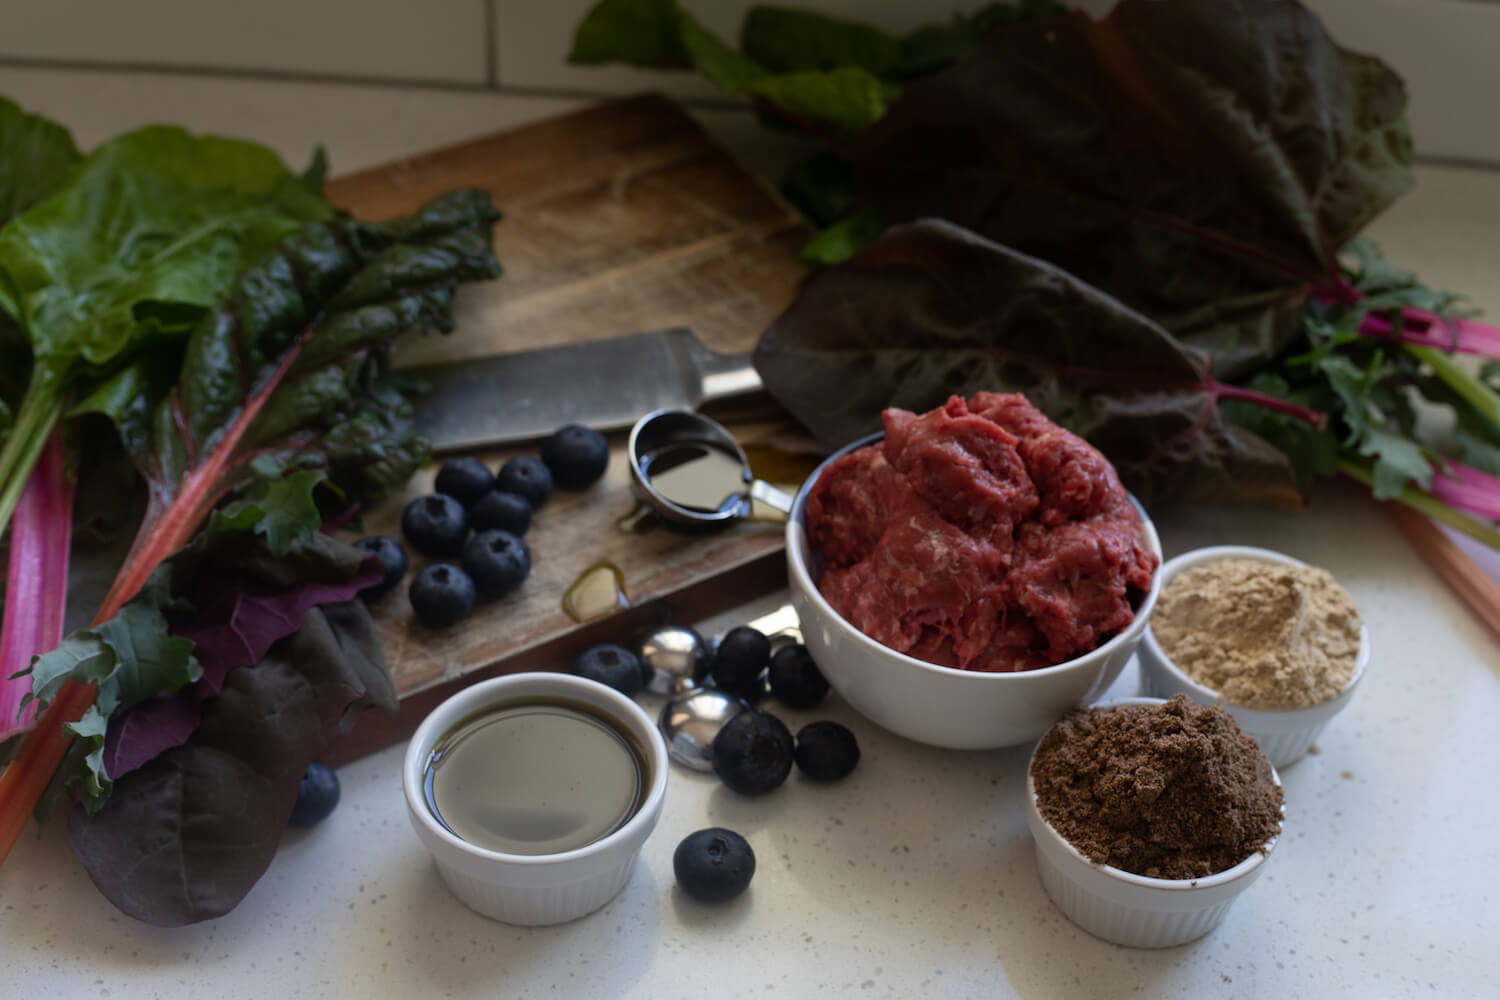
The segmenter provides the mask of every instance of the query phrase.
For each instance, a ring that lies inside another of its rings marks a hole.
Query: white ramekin
[[[1274,766],[1281,769],[1301,759],[1329,721],[1350,703],[1371,656],[1368,630],[1362,625],[1354,672],[1345,687],[1334,697],[1308,708],[1281,710],[1258,710],[1241,707],[1225,701],[1218,692],[1191,679],[1168,658],[1148,625],[1138,653],[1145,693],[1153,697],[1168,698],[1181,692],[1203,705],[1224,705],[1244,731],[1258,740]],[[1161,569],[1161,587],[1165,588],[1176,574],[1194,566],[1227,558],[1249,559],[1303,566],[1301,560],[1267,549],[1244,546],[1214,546],[1189,551],[1167,562]]]
[[[1271,838],[1264,847],[1227,871],[1195,879],[1173,880],[1140,876],[1089,860],[1054,829],[1040,813],[1030,771],[1035,750],[1027,766],[1027,822],[1034,839],[1039,874],[1046,893],[1069,920],[1096,937],[1127,947],[1162,948],[1185,944],[1210,932],[1222,921],[1233,901],[1259,877],[1280,835]],[[1162,698],[1128,698],[1101,704],[1100,709],[1133,704],[1161,704]],[[1273,780],[1282,784],[1273,767]]]
[[[410,819],[419,838],[431,852],[439,872],[451,891],[466,905],[485,916],[511,924],[534,926],[568,922],[598,909],[619,893],[628,881],[642,846],[660,819],[669,768],[665,743],[650,717],[631,700],[603,684],[572,675],[539,672],[514,674],[479,682],[450,697],[429,714],[410,741],[404,760],[403,782]],[[535,697],[572,699],[606,712],[636,739],[647,755],[650,783],[648,795],[640,810],[618,830],[582,848],[550,855],[526,856],[493,851],[465,842],[443,826],[427,807],[423,793],[423,768],[434,743],[457,722],[493,704]]]
[[[1058,664],[1026,671],[993,673],[964,670],[933,664],[894,650],[867,636],[833,609],[817,588],[820,559],[809,543],[805,526],[807,498],[815,482],[839,457],[882,438],[878,433],[854,442],[827,458],[803,484],[794,501],[786,531],[789,594],[800,621],[804,643],[833,689],[862,715],[893,733],[924,744],[953,749],[991,749],[1022,745],[1040,738],[1067,710],[1094,702],[1116,680],[1139,645],[1161,586],[1160,566],[1153,575],[1151,589],[1141,597],[1132,622],[1094,650]],[[1160,560],[1162,553],[1156,529],[1138,503],[1145,543]]]

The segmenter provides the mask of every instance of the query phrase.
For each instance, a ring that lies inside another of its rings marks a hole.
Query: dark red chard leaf
[[[260,663],[274,643],[296,631],[311,607],[348,601],[384,576],[378,557],[366,558],[354,574],[336,582],[310,580],[291,587],[269,584],[244,574],[209,573],[196,579],[193,591],[194,613],[190,622],[171,625],[171,634],[194,642],[194,655],[203,671],[198,682],[172,696],[153,699],[111,719],[104,744],[103,762],[107,775],[115,782],[170,748],[182,745],[197,728],[203,703],[220,692],[231,670]]]
[[[879,413],[889,405],[922,412],[951,396],[983,390],[1022,392],[1049,417],[1094,443],[1115,464],[1125,484],[1146,504],[1231,497],[1299,503],[1287,458],[1255,435],[1221,419],[1206,362],[1145,316],[1050,264],[1017,253],[946,222],[932,220],[893,228],[850,260],[810,277],[798,298],[765,332],[754,354],[755,365],[772,395],[831,449],[880,428]]]
[[[326,747],[350,711],[389,691],[386,669],[372,622],[361,601],[310,610],[295,635],[277,645],[253,668],[232,671],[219,696],[204,705],[201,726],[188,744],[171,749],[120,781],[106,807],[95,815],[75,807],[70,820],[71,844],[97,888],[126,915],[159,926],[178,926],[223,915],[237,905],[268,867],[285,830],[305,769]]]
[[[69,684],[94,685],[97,700],[71,729],[77,738],[74,748],[52,779],[53,796],[78,798],[87,810],[98,810],[110,796],[114,781],[189,737],[198,723],[201,704],[218,694],[230,672],[260,662],[271,645],[296,631],[310,607],[349,600],[382,576],[378,558],[316,531],[320,514],[308,501],[319,477],[305,471],[275,482],[255,497],[234,503],[188,546],[160,565],[140,593],[112,618],[91,629],[75,631],[54,650],[36,659],[28,670],[31,694],[41,711]],[[269,521],[297,540],[284,552],[273,546],[277,533],[258,530]],[[380,703],[394,708],[394,697],[381,696]]]
[[[1102,21],[1077,12],[1064,19],[1002,26],[974,54],[943,72],[910,85],[879,122],[852,141],[856,173],[876,215],[888,223],[933,216],[948,219],[1022,252],[1051,261],[1150,316],[1180,338],[1211,353],[1218,377],[1234,380],[1274,355],[1297,333],[1308,290],[1339,278],[1334,254],[1412,183],[1404,85],[1382,62],[1335,46],[1316,16],[1293,0],[1124,0]]]

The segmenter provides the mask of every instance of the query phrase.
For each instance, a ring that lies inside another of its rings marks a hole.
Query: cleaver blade
[[[688,330],[679,328],[406,369],[429,383],[430,389],[416,400],[416,424],[436,452],[469,451],[543,438],[565,424],[578,423],[604,432],[629,427],[643,414],[661,408],[695,409],[707,402],[759,391],[761,384],[748,356],[722,354],[709,350]]]

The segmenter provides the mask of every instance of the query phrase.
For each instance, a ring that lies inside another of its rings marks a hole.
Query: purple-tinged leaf
[[[177,926],[220,916],[238,904],[269,865],[284,832],[306,767],[324,750],[351,709],[390,698],[386,669],[373,624],[361,601],[309,610],[300,629],[253,668],[231,672],[220,696],[204,704],[202,724],[189,742],[169,750],[119,781],[107,805],[94,815],[75,807],[70,820],[70,842],[95,885],[120,911],[156,926]]]
[[[291,588],[276,588],[242,577],[217,576],[198,580],[197,621],[172,627],[172,635],[194,641],[194,654],[204,671],[200,681],[173,696],[155,699],[111,719],[104,746],[103,764],[109,777],[116,781],[173,747],[182,745],[198,727],[203,702],[219,694],[231,670],[252,666],[264,659],[274,643],[297,631],[308,611],[318,605],[348,601],[384,576],[378,557],[365,559],[356,575],[340,583],[314,582]]]

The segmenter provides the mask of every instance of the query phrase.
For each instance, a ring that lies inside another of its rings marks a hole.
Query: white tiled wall
[[[606,94],[658,89],[692,100],[724,99],[692,74],[569,66],[565,60],[573,29],[593,0],[52,0],[3,0],[0,64],[88,64],[429,84],[561,96]],[[1500,3],[1495,0],[1308,0],[1344,44],[1380,54],[1406,77],[1412,94],[1411,114],[1420,151],[1427,156],[1500,162],[1500,133],[1492,107],[1500,88]],[[947,16],[953,9],[977,7],[984,0],[775,0],[857,18],[897,31]],[[750,0],[681,0],[710,27],[733,39]],[[1075,4],[1097,13],[1109,8],[1111,0],[1075,0]]]
[[[0,58],[254,71],[484,85],[488,81],[487,0],[124,0],[5,0],[0,5]]]

